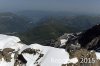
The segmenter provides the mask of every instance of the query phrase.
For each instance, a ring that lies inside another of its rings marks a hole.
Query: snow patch
[[[98,52],[95,53],[98,60],[100,60],[100,53]]]
[[[66,43],[68,40],[69,39],[65,40],[67,39],[62,39],[60,40],[61,44],[60,46],[66,45]]]

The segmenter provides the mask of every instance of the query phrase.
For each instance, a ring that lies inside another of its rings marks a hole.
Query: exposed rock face
[[[81,47],[82,46],[78,43],[78,39],[81,34],[81,32],[77,33],[66,33],[60,37],[59,37],[57,42],[55,43],[55,47],[56,47],[67,49],[65,50],[69,52],[79,50]],[[61,40],[64,39],[66,40],[65,45],[62,45],[62,44]]]
[[[85,49],[82,49],[78,50],[74,52],[72,52],[74,51],[70,52],[70,58],[78,57],[76,58],[78,58],[78,62],[76,64],[70,63],[61,65],[64,66],[99,66],[100,64],[100,60],[97,59],[94,51],[89,51]]]
[[[26,60],[23,56],[22,54],[19,54],[17,58],[17,61],[15,62],[17,62],[19,66],[22,65],[20,66],[26,65],[27,61]]]
[[[28,48],[26,49],[21,52],[24,53],[34,54],[34,55],[39,51],[41,50],[39,50]]]
[[[81,34],[81,35],[78,39],[78,40],[82,47],[90,50],[93,49],[97,51],[96,48],[97,50],[100,46],[100,24],[97,25],[93,27]]]
[[[0,61],[2,61],[3,55],[2,56],[2,51],[0,51]]]
[[[6,48],[1,51],[0,52],[0,60],[2,60],[2,57],[5,61],[10,62],[11,62],[12,57],[11,59],[11,53],[13,53],[14,49],[8,48]]]
[[[66,48],[67,45],[73,44],[77,44],[77,40],[81,33],[65,33],[65,34],[60,37],[59,37],[57,42],[55,42],[55,47],[59,47]],[[67,40],[65,44],[66,45],[62,45],[61,43],[61,39],[66,39]]]

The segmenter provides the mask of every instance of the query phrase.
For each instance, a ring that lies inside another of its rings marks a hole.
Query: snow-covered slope
[[[67,63],[69,59],[69,55],[64,49],[60,49],[46,46],[42,46],[38,44],[33,44],[27,47],[28,49],[29,47],[35,49],[33,48],[38,49],[40,49],[40,53],[45,55],[41,58],[36,62],[36,61],[39,56],[39,54],[34,55],[32,54],[23,54],[23,55],[27,61],[28,61],[27,66],[33,66],[34,64],[34,66],[40,64],[38,65],[45,66],[60,66],[65,63]],[[25,49],[25,48],[24,47],[24,49]],[[35,64],[35,63],[36,63],[37,64]]]
[[[60,65],[65,64],[71,62],[70,58],[69,60],[69,56],[68,52],[67,52],[63,49],[46,46],[44,46],[37,44],[35,44],[27,45],[19,43],[20,41],[20,39],[18,37],[5,35],[1,34],[0,35],[0,48],[1,50],[0,51],[3,52],[4,50],[3,49],[7,48],[16,49],[12,52],[7,53],[10,54],[11,54],[11,58],[12,58],[10,62],[5,61],[3,56],[1,60],[0,58],[0,66],[14,66],[16,58],[15,57],[16,54],[14,53],[18,51],[18,54],[22,54],[25,60],[27,61],[26,66],[38,66],[36,65],[45,66],[62,66]],[[34,50],[35,51],[37,52],[33,52],[36,54],[31,54],[27,52],[25,53],[21,53],[23,52],[27,49],[29,49],[29,48]]]
[[[0,49],[6,48],[7,47],[11,47],[11,46],[16,44],[16,43],[20,41],[21,40],[17,37],[4,35],[2,34],[0,34]]]
[[[5,35],[1,34],[0,35],[0,66],[19,66],[21,65],[16,65],[16,62],[20,64],[20,63],[23,65],[21,66],[26,66],[24,65],[29,66],[62,66],[62,64],[67,64],[72,63],[74,64],[78,62],[78,61],[77,57],[70,59],[69,58],[69,53],[65,51],[65,49],[51,47],[49,46],[43,46],[39,44],[32,44],[28,45],[20,43],[20,39],[18,37]],[[20,58],[18,62],[18,55],[22,55],[24,59],[22,59],[22,57],[21,56],[22,61],[25,60],[23,61],[28,61],[25,63],[21,62],[21,61]],[[96,54],[96,58],[99,59],[100,59],[100,53],[98,52],[94,53]],[[66,40],[62,40],[62,43],[66,42]],[[8,59],[9,58],[12,60],[8,61],[7,61]],[[9,57],[10,55],[11,53],[11,58]],[[12,51],[10,50],[15,49]],[[16,55],[17,52],[17,57]],[[8,54],[8,57],[7,56]]]

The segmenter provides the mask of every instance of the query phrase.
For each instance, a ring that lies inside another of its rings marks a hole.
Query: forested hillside
[[[37,21],[37,26],[32,29],[29,30],[23,33],[22,33],[19,35],[23,42],[28,43],[34,43],[36,42],[44,44],[45,42],[45,44],[49,44],[57,40],[58,38],[59,37],[65,33],[70,33],[74,32],[72,33],[84,31],[90,28],[95,25],[100,23],[100,17],[98,16],[72,16],[60,17],[48,16],[50,17],[40,19],[38,23]]]
[[[28,20],[26,18],[19,16],[18,16],[15,14],[8,12],[3,12],[5,13],[0,13],[0,33],[6,33],[4,34],[9,33],[18,32],[22,32],[28,29],[29,25],[28,27]]]

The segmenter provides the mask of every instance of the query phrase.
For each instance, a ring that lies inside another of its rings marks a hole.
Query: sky
[[[100,0],[0,0],[0,11],[13,11],[28,10],[35,10],[50,11],[62,11],[77,12],[92,13],[100,13]]]

